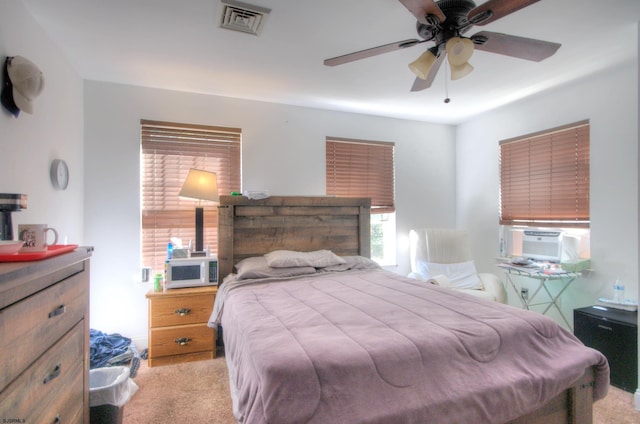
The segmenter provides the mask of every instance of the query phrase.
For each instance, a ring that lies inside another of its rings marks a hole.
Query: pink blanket
[[[281,424],[294,423],[502,423],[537,409],[581,377],[587,367],[595,366],[596,376],[594,399],[604,397],[608,389],[609,370],[606,358],[598,352],[585,346],[570,333],[545,316],[406,278],[383,270],[316,274],[292,280],[233,284],[221,288],[212,320],[221,322],[232,384],[237,387],[237,417],[240,422]]]

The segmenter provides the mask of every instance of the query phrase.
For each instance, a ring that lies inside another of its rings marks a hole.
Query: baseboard
[[[144,349],[148,348],[148,336],[144,335],[146,336],[143,336],[131,337],[132,342],[135,346],[138,351],[138,352],[142,352]]]

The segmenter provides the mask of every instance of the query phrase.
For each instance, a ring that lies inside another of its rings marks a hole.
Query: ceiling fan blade
[[[467,18],[473,25],[485,25],[539,1],[540,0],[489,0],[473,9],[468,14]]]
[[[324,60],[324,64],[328,66],[335,66],[385,53],[394,51],[405,48],[411,47],[422,42],[421,40],[413,39],[409,39],[380,46],[332,58]]]
[[[539,62],[553,55],[560,48],[561,44],[534,39],[521,37],[499,33],[486,31],[482,31],[470,37],[474,43],[474,48],[478,50],[505,55],[522,59]]]
[[[440,22],[444,22],[446,19],[446,17],[438,5],[432,0],[399,0],[416,18],[420,23],[427,24],[426,16],[430,14],[434,15],[438,18]]]
[[[432,84],[444,59],[446,55],[446,52],[441,52],[434,63],[428,74],[426,79],[416,78],[410,92],[420,91],[429,88]]]

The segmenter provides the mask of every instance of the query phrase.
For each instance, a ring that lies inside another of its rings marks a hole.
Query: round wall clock
[[[56,159],[52,161],[50,172],[50,176],[52,184],[54,188],[63,190],[67,188],[69,180],[69,172],[68,167],[65,161],[61,159]]]

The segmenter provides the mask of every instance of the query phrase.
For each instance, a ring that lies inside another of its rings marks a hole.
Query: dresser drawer
[[[153,298],[149,305],[150,325],[152,328],[168,326],[202,323],[207,322],[211,314],[215,296],[213,292],[206,294],[176,295],[171,294],[160,297]]]
[[[44,351],[73,327],[77,323],[83,319],[89,303],[89,294],[84,273],[71,277],[32,295],[20,302],[0,310],[0,352],[0,391],[24,370]]]
[[[78,423],[83,421],[84,377],[84,363],[78,359],[83,357],[84,347],[84,322],[81,321],[50,349],[41,356],[37,361],[0,393],[0,411],[2,411],[2,419],[16,419],[28,423]]]
[[[178,355],[182,354],[214,350],[214,330],[210,328],[204,323],[175,327],[157,328],[151,328],[151,343],[149,347],[149,356],[153,358],[163,356]]]

